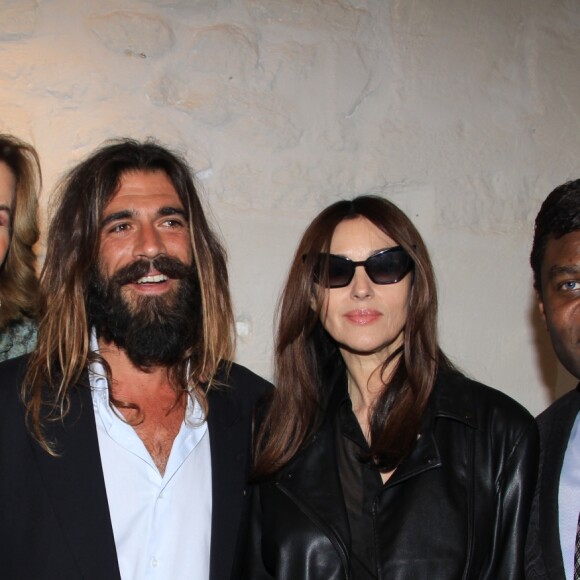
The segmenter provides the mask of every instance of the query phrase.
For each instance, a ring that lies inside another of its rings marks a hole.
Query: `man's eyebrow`
[[[550,268],[548,272],[548,277],[551,279],[563,275],[576,275],[580,274],[580,264],[573,265],[555,265]]]
[[[165,206],[158,210],[158,216],[164,216],[179,215],[187,220],[188,216],[183,208],[173,207],[169,206]]]
[[[120,210],[122,211],[115,212],[109,215],[103,219],[101,223],[101,227],[104,227],[112,222],[133,217],[135,214],[135,212],[130,210]]]

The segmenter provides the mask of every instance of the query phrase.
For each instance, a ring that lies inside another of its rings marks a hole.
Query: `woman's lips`
[[[360,325],[364,325],[369,324],[374,322],[382,316],[381,312],[371,309],[358,309],[347,312],[344,316],[348,321],[354,324]]]

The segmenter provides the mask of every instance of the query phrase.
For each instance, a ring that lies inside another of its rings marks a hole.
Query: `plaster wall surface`
[[[580,3],[573,0],[293,0],[0,0],[0,130],[15,133],[38,147],[46,181],[41,205],[45,209],[57,178],[106,139],[119,136],[152,137],[186,154],[229,251],[232,286],[238,324],[238,361],[271,379],[273,316],[289,263],[302,231],[318,211],[335,200],[367,193],[384,195],[399,204],[418,225],[433,255],[440,292],[440,334],[445,351],[469,374],[508,393],[536,413],[575,383],[557,363],[536,312],[528,262],[533,220],[543,198],[557,185],[580,174]]]

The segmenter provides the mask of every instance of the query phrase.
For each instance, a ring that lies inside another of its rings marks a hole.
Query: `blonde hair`
[[[20,319],[24,316],[35,318],[38,311],[38,284],[35,271],[36,257],[33,248],[39,237],[37,218],[37,200],[41,185],[41,171],[38,155],[32,146],[11,135],[0,134],[0,163],[5,163],[15,178],[15,188],[13,204],[11,211],[10,243],[6,258],[0,269],[0,330],[5,328],[11,323]]]

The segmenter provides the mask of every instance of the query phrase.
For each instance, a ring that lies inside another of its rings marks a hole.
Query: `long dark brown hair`
[[[11,135],[0,134],[0,163],[5,163],[15,178],[15,188],[13,205],[11,209],[10,244],[5,261],[0,270],[0,298],[2,305],[0,309],[0,329],[3,329],[11,323],[25,317],[36,318],[38,306],[38,283],[36,275],[36,256],[33,248],[39,237],[39,230],[37,220],[37,200],[41,184],[41,171],[38,155],[32,146]]]
[[[228,283],[225,251],[207,221],[187,163],[178,155],[151,141],[141,142],[124,139],[106,144],[72,170],[61,183],[47,237],[47,253],[40,281],[41,316],[36,350],[32,354],[21,392],[26,405],[28,424],[33,435],[48,452],[54,453],[53,445],[44,436],[43,421],[60,420],[67,414],[70,404],[70,391],[80,381],[88,363],[98,360],[104,364],[104,360],[89,351],[89,332],[87,309],[87,290],[91,274],[98,261],[102,212],[117,191],[123,174],[134,171],[164,172],[173,184],[188,218],[195,267],[199,273],[201,301],[201,329],[198,343],[189,345],[180,361],[169,371],[172,382],[177,391],[187,390],[192,383],[201,404],[205,406],[205,391],[213,385],[215,375],[221,364],[231,360],[234,349],[234,322]]]
[[[372,409],[370,417],[370,458],[380,471],[389,471],[398,465],[414,446],[439,367],[453,368],[439,347],[437,337],[437,304],[436,287],[432,265],[425,245],[418,231],[404,213],[391,202],[376,196],[362,196],[350,201],[339,201],[322,211],[305,231],[294,257],[280,301],[276,347],[276,389],[256,433],[254,478],[259,479],[272,475],[291,460],[306,443],[322,419],[325,367],[338,356],[338,348],[321,326],[322,294],[315,288],[314,271],[318,255],[329,250],[332,237],[338,224],[345,220],[364,217],[406,250],[413,261],[413,280],[408,301],[408,313],[404,333],[404,344],[383,363],[380,376],[384,376],[388,364],[395,362],[395,367]]]

